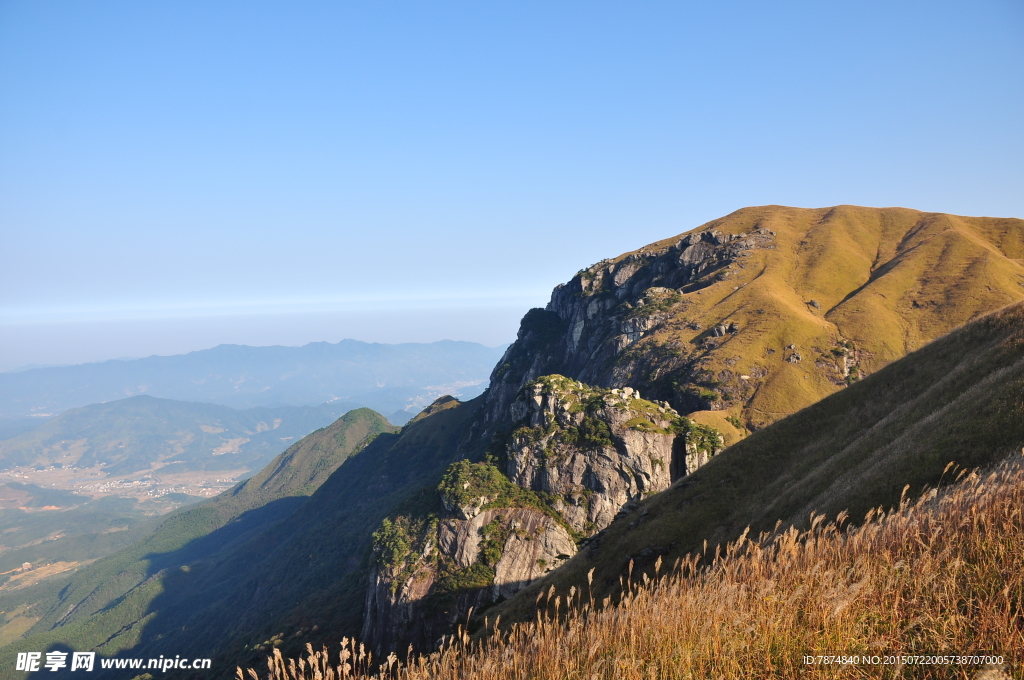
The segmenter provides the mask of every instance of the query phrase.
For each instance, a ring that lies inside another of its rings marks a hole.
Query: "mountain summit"
[[[485,416],[494,424],[503,420],[522,386],[540,376],[557,373],[600,387],[634,387],[648,398],[668,401],[678,411],[722,430],[732,442],[746,429],[756,430],[820,400],[972,319],[1024,298],[1024,220],[957,216],[904,209],[843,206],[817,209],[765,206],[742,209],[682,235],[666,239],[581,270],[567,283],[556,288],[545,310],[533,310],[524,318],[517,343],[510,347],[492,375]]]
[[[812,210],[772,206],[745,209],[692,231],[590,266],[553,291],[549,305],[526,313],[516,340],[496,367],[469,438],[479,446],[464,445],[466,463],[451,466],[433,490],[389,516],[375,534],[375,566],[367,592],[361,639],[381,651],[429,645],[474,607],[477,612],[515,594],[539,577],[556,578],[561,566],[613,522],[715,457],[722,447],[843,389],[973,318],[1024,298],[1024,221],[959,217],[900,209],[840,207]]]

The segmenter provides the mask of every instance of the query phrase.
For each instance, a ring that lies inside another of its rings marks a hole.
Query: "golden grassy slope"
[[[612,593],[633,556],[639,570],[649,570],[657,554],[671,560],[701,549],[704,540],[713,545],[734,539],[748,526],[756,532],[771,529],[778,520],[803,525],[811,512],[824,512],[833,517],[844,509],[857,519],[874,506],[896,504],[905,485],[916,491],[941,481],[945,466],[952,461],[965,468],[983,467],[1024,446],[1024,303],[1016,304],[977,320],[895,362],[866,379],[743,439],[667,490],[642,501],[638,510],[612,523],[599,537],[558,569],[488,611],[493,616],[500,613],[507,622],[532,618],[536,594],[553,584],[562,591],[583,581],[587,572],[595,568],[594,590],[602,595]]]
[[[743,329],[706,353],[700,364],[741,399],[730,410],[757,429],[815,402],[842,388],[841,360],[832,351],[848,340],[856,349],[851,355],[863,377],[976,317],[1024,298],[1024,220],[957,216],[904,209],[845,206],[817,209],[766,206],[742,209],[695,230],[739,234],[762,228],[776,232],[774,249],[753,250],[730,267],[725,278],[700,291],[685,294],[676,311],[677,318],[639,342],[635,350],[653,349],[652,345],[699,345],[712,325],[735,322]],[[657,254],[678,240],[676,236],[633,252]],[[788,363],[789,345],[795,345],[801,361]],[[701,323],[702,330],[687,328],[683,319]]]
[[[721,559],[708,554],[687,557],[668,578],[627,586],[616,607],[608,599],[595,608],[592,595],[575,588],[564,594],[546,593],[538,619],[472,645],[464,634],[438,652],[401,663],[391,659],[384,671],[372,676],[373,662],[347,639],[340,655],[312,651],[298,666],[277,656],[268,658],[268,680],[386,677],[397,680],[598,679],[629,680],[703,678],[978,678],[985,660],[948,658],[939,664],[900,663],[900,657],[920,655],[993,655],[1002,669],[988,668],[988,677],[1007,677],[1024,659],[1024,461],[1019,456],[986,475],[971,474],[943,494],[927,493],[915,504],[905,503],[889,513],[872,513],[864,525],[844,533],[817,518],[810,530],[734,541]],[[846,665],[806,664],[805,656],[855,655],[859,662]],[[863,657],[877,657],[877,663],[864,663]]]

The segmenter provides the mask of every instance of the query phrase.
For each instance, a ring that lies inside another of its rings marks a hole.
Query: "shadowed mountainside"
[[[368,409],[358,409],[291,446],[258,474],[208,502],[170,514],[149,536],[79,571],[65,581],[46,583],[0,598],[0,608],[7,612],[27,603],[37,621],[28,634],[40,633],[28,641],[3,650],[5,657],[23,644],[44,646],[57,641],[78,649],[96,649],[108,654],[136,645],[145,628],[162,612],[151,604],[168,590],[168,582],[189,573],[192,564],[205,560],[213,560],[290,516],[341,464],[378,438],[396,430],[383,417]],[[215,590],[206,594],[207,602],[219,592]]]

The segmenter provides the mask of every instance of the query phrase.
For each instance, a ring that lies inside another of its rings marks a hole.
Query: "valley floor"
[[[248,468],[207,471],[202,470],[159,473],[159,464],[150,469],[119,475],[113,475],[104,470],[102,466],[88,467],[51,467],[40,469],[33,467],[17,467],[0,471],[0,483],[7,482],[31,484],[50,489],[70,491],[78,495],[97,498],[111,495],[145,501],[163,497],[169,494],[186,494],[194,499],[212,497],[230,488],[240,480],[251,474]],[[181,502],[160,508],[160,512],[166,512],[180,506]]]

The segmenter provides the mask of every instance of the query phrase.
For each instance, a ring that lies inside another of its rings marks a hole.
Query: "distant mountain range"
[[[469,398],[485,390],[490,370],[503,353],[504,347],[492,348],[469,342],[445,341],[430,343],[383,344],[344,340],[337,343],[311,343],[301,347],[224,345],[182,355],[162,356],[59,367],[40,368],[0,374],[0,439],[9,437],[43,419],[77,407],[141,395],[192,402],[220,404],[241,410],[260,406],[305,405],[312,406],[335,402],[368,406],[401,423],[443,393]]]

